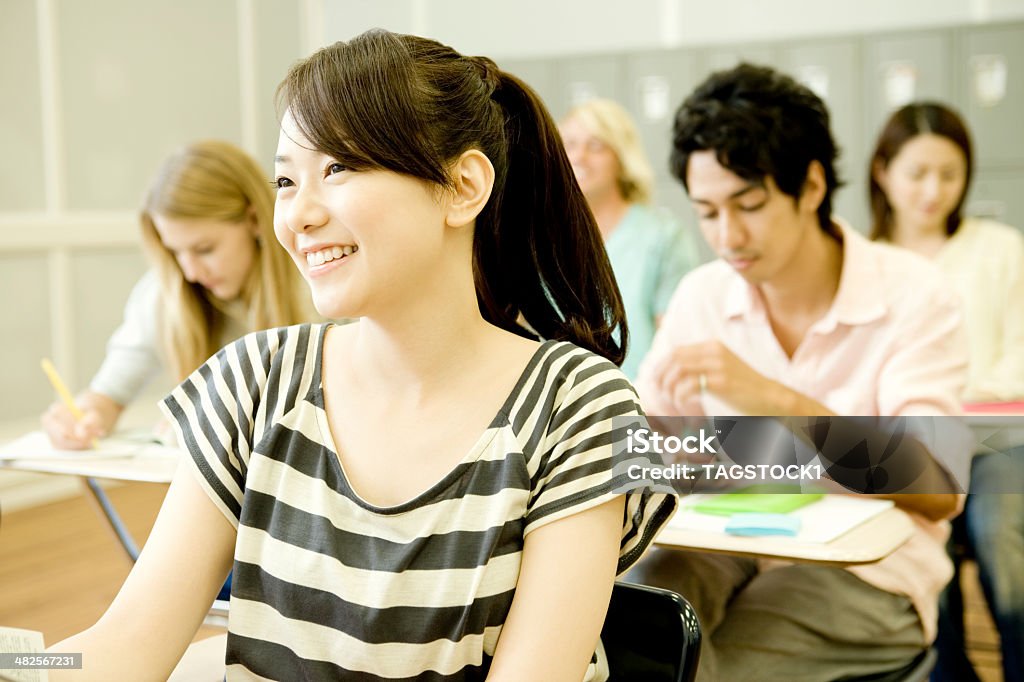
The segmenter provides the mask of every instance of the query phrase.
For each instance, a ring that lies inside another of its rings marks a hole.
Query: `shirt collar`
[[[883,317],[888,311],[884,272],[877,257],[878,246],[872,243],[864,236],[842,221],[836,220],[843,239],[843,263],[838,290],[832,305],[821,322],[833,321],[831,327],[838,323],[850,326],[866,324]]]
[[[875,246],[844,222],[836,219],[843,241],[842,271],[836,296],[827,312],[813,327],[823,332],[831,331],[838,324],[853,326],[869,323],[885,315],[887,311],[883,274],[874,253]],[[734,273],[723,300],[723,311],[727,318],[746,318],[752,321],[766,319],[767,315],[762,296],[757,288],[749,284],[738,274]]]

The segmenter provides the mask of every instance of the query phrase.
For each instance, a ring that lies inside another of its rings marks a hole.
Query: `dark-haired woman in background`
[[[349,326],[301,325],[250,335],[219,352],[167,397],[163,405],[188,450],[143,552],[111,607],[95,626],[57,647],[84,653],[85,680],[166,679],[234,560],[234,576],[227,642],[227,680],[606,680],[608,673],[599,637],[615,576],[633,566],[676,504],[614,469],[616,442],[641,415],[635,391],[619,369],[627,337],[622,304],[598,230],[564,153],[553,121],[533,91],[486,58],[468,57],[427,38],[373,31],[323,49],[291,68],[279,93],[284,112],[276,159],[275,234],[310,284],[316,309],[328,318],[359,318]],[[542,336],[543,342],[519,325],[520,318]]]
[[[895,112],[882,130],[870,166],[870,195],[873,218],[872,237],[905,247],[933,260],[963,297],[970,342],[970,363],[966,401],[1006,401],[1024,398],[1024,236],[1016,229],[988,220],[962,217],[962,208],[972,174],[972,153],[969,133],[960,118],[948,108],[938,103],[912,103]],[[977,559],[983,589],[1001,637],[1005,681],[1024,681],[1024,448],[1015,448],[1006,453],[978,454],[973,461],[970,491],[963,519],[969,543]],[[941,658],[933,679],[960,681],[977,679],[964,652],[962,614],[957,572],[943,599],[937,643]]]

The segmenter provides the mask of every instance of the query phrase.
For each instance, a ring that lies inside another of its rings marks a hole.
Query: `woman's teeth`
[[[344,246],[334,246],[319,251],[306,254],[307,264],[312,267],[344,257],[349,256],[358,251],[358,246],[350,245]]]

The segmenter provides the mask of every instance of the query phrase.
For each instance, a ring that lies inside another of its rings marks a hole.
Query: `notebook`
[[[789,513],[800,518],[801,524],[799,532],[795,538],[778,538],[776,542],[807,543],[827,543],[877,515],[893,507],[891,500],[864,497],[855,495],[828,494]],[[680,507],[669,523],[670,527],[681,530],[724,533],[730,517],[722,514],[708,514],[697,511],[696,507],[718,495],[696,494],[687,496],[681,500]]]
[[[737,492],[712,495],[706,497],[693,507],[695,511],[706,514],[717,515],[728,515],[740,513],[782,514],[791,512],[819,500],[823,495],[819,493],[789,494],[741,493]]]

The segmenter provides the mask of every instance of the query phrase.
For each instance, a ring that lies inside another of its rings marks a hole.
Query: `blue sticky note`
[[[726,533],[739,536],[796,536],[799,532],[801,525],[800,518],[786,514],[756,513],[741,513],[730,516],[725,528]]]

